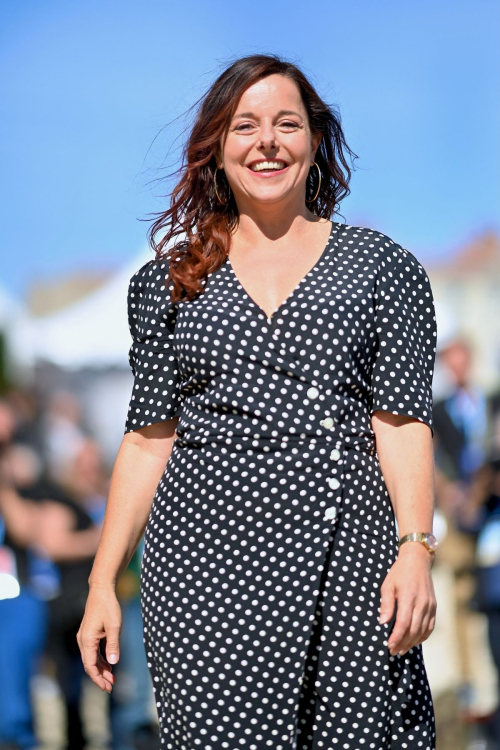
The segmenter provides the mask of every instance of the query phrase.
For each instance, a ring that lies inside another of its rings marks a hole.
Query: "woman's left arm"
[[[399,536],[414,532],[432,532],[434,509],[434,456],[431,430],[428,425],[413,418],[377,409],[372,416],[372,426],[375,433],[377,450],[382,472],[397,520]],[[395,603],[397,599],[397,611],[395,624],[389,638],[388,645],[391,655],[406,653],[409,649],[427,639],[434,629],[436,610],[436,600],[431,573],[432,555],[422,543],[410,541],[401,545],[395,562],[389,571],[381,587],[380,623],[387,622],[393,615]]]

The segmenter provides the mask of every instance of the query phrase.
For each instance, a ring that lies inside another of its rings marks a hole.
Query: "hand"
[[[117,663],[119,659],[119,639],[122,622],[121,610],[113,586],[92,586],[87,599],[84,617],[77,635],[77,640],[80,650],[85,671],[97,686],[111,694],[115,679],[112,673],[112,665]],[[100,640],[106,639],[105,655],[100,654]]]
[[[394,611],[395,600],[397,599],[397,612],[395,624],[389,636],[388,646],[391,655],[404,654],[411,648],[427,639],[434,628],[437,603],[430,571],[433,557],[423,544],[416,542],[406,542],[400,547],[397,559],[389,571],[381,587],[381,606],[379,623],[384,623],[391,619]]]

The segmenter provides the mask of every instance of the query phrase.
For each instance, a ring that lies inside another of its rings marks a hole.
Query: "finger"
[[[435,622],[435,617],[428,616],[424,623],[424,632],[422,637],[419,642],[421,643],[429,638],[429,637],[433,631]]]
[[[381,601],[379,619],[379,623],[383,624],[389,621],[393,615],[395,602],[395,593],[393,585],[381,587]]]
[[[422,639],[425,632],[425,624],[427,620],[429,611],[429,602],[425,599],[423,603],[416,601],[413,608],[412,619],[407,636],[403,641],[401,645],[400,652],[406,653],[411,648],[421,642]]]
[[[434,615],[430,618],[429,625],[429,635],[432,633],[435,627],[436,620],[436,616]]]
[[[83,662],[84,669],[87,674],[94,683],[102,690],[111,691],[111,686],[109,682],[102,676],[97,666],[92,664]]]
[[[119,661],[120,651],[119,644],[120,628],[116,626],[110,626],[106,632],[106,643],[105,652],[107,660],[109,664],[115,664]]]
[[[422,615],[420,629],[418,633],[416,633],[415,637],[410,643],[404,644],[405,649],[408,650],[414,646],[420,644],[428,638],[432,632],[435,624],[436,604],[435,598],[426,602],[422,610]]]
[[[421,639],[425,631],[424,621],[426,620],[426,612],[424,608],[415,605],[413,609],[411,621],[409,628],[399,647],[398,654],[403,655],[406,653],[415,645],[421,642]]]
[[[115,685],[116,679],[112,672],[112,668],[99,654],[99,658],[97,664],[99,670],[102,675],[110,684]]]
[[[98,661],[98,664],[111,673],[113,672],[113,665],[110,664],[105,657],[98,653],[97,657]]]
[[[109,671],[113,671],[112,670],[113,664],[112,666],[103,654],[102,654],[100,650],[99,650],[97,654],[97,658]]]
[[[104,678],[111,686],[115,684],[116,679],[113,673],[113,667],[108,661],[105,656],[102,655],[100,648],[97,654],[97,667],[100,673]]]
[[[82,660],[85,671],[94,683],[103,690],[109,690],[109,683],[104,678],[100,672],[98,665],[98,641],[94,638],[88,638],[82,637]]]
[[[413,601],[402,601],[398,600],[398,608],[394,627],[389,638],[388,647],[392,656],[394,655],[400,650],[401,644],[406,637],[411,624],[413,605]]]

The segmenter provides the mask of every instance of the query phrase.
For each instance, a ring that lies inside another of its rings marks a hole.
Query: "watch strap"
[[[431,553],[435,554],[435,550],[430,548],[427,543],[427,539],[428,533],[424,532],[412,532],[414,533],[407,534],[401,538],[398,542],[398,548],[405,542],[410,541],[416,541],[424,543],[424,544]]]

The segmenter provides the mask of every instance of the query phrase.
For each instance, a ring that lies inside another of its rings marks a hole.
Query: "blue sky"
[[[500,178],[499,15],[497,1],[422,0],[418,3],[318,0],[314,4],[292,1],[173,2],[116,0],[22,0],[4,0],[0,5],[1,184],[0,189],[2,261],[0,283],[21,297],[34,280],[53,278],[75,270],[118,268],[133,257],[146,241],[148,213],[160,211],[166,202],[160,196],[172,188],[147,183],[178,166],[186,111],[234,57],[255,52],[277,52],[301,66],[326,101],[339,107],[347,143],[359,155],[351,182],[351,195],[341,204],[346,223],[375,227],[412,251],[423,263],[451,252],[483,230],[500,228]]]

